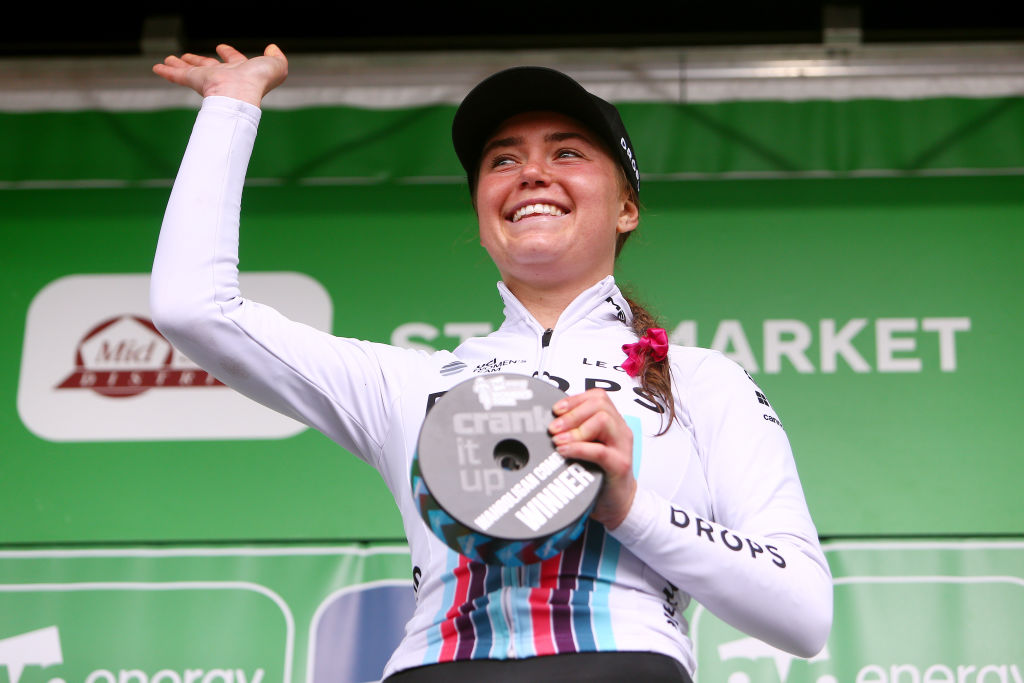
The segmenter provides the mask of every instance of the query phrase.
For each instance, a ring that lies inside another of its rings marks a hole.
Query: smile
[[[513,223],[530,216],[540,215],[561,216],[565,215],[567,211],[555,205],[542,203],[530,204],[521,207],[514,211],[509,218]]]

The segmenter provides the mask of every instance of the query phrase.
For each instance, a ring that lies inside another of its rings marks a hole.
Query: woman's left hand
[[[604,471],[605,479],[603,488],[590,517],[610,530],[616,528],[626,517],[631,507],[637,486],[632,467],[633,433],[604,390],[596,388],[561,400],[552,408],[557,418],[549,424],[549,430],[559,453],[565,457],[594,463]]]
[[[262,98],[286,79],[288,71],[287,58],[277,45],[269,44],[261,57],[248,58],[233,47],[225,44],[219,44],[215,49],[220,59],[187,53],[181,56],[169,55],[163,62],[153,66],[154,73],[173,83],[191,88],[204,97],[215,95],[228,96],[260,107]]]

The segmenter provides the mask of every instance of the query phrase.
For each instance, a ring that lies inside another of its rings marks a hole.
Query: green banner
[[[353,683],[377,680],[414,605],[408,553],[404,547],[286,547],[0,551],[0,683]],[[698,659],[697,683],[1020,683],[1024,659],[1024,544],[1017,542],[890,542],[825,544],[835,583],[835,618],[831,636],[821,654],[803,660],[774,649],[733,629],[696,604],[687,613]]]
[[[697,607],[691,621],[699,658],[698,682],[762,683],[1018,683],[1024,671],[1024,546],[1018,543],[888,542],[826,545],[826,553],[834,573],[835,616],[831,636],[823,652],[808,660],[794,657],[750,638]]]
[[[413,605],[408,552],[403,547],[300,548],[46,551],[0,553],[0,683],[269,683],[314,680],[355,683],[379,679],[383,666],[397,643]]]
[[[709,176],[815,174],[881,174],[999,169],[1019,173],[1024,166],[1024,97],[779,102],[757,101],[702,103],[619,103],[646,178]],[[364,109],[334,106],[263,112],[259,142],[250,167],[250,177],[276,182],[384,182],[388,181],[457,182],[464,176],[449,142],[453,105],[403,109]],[[29,187],[64,182],[110,183],[167,181],[175,175],[198,105],[196,109],[143,112],[73,111],[69,112],[0,113],[0,139],[5,139],[8,153],[0,157],[0,181]]]

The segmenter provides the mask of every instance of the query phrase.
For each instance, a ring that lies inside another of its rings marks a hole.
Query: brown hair
[[[674,420],[676,415],[671,379],[670,365],[667,357],[659,361],[654,360],[647,354],[638,376],[642,390],[648,398],[660,406],[662,413],[668,412],[668,420],[657,436],[666,433]],[[649,329],[663,327],[654,315],[631,295],[623,291],[623,295],[633,314],[632,328],[638,339],[643,337]],[[633,231],[620,233],[617,237],[615,256],[618,257],[626,241]],[[629,199],[634,202],[639,210],[640,206],[638,196],[633,187],[623,176]]]

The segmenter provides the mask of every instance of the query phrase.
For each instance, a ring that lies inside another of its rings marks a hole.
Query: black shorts
[[[483,681],[490,683],[562,683],[566,681],[585,681],[589,683],[619,683],[626,681],[649,683],[693,683],[679,661],[665,655],[647,652],[585,652],[505,660],[465,660],[418,667],[401,671],[385,679],[385,683],[475,683]]]

